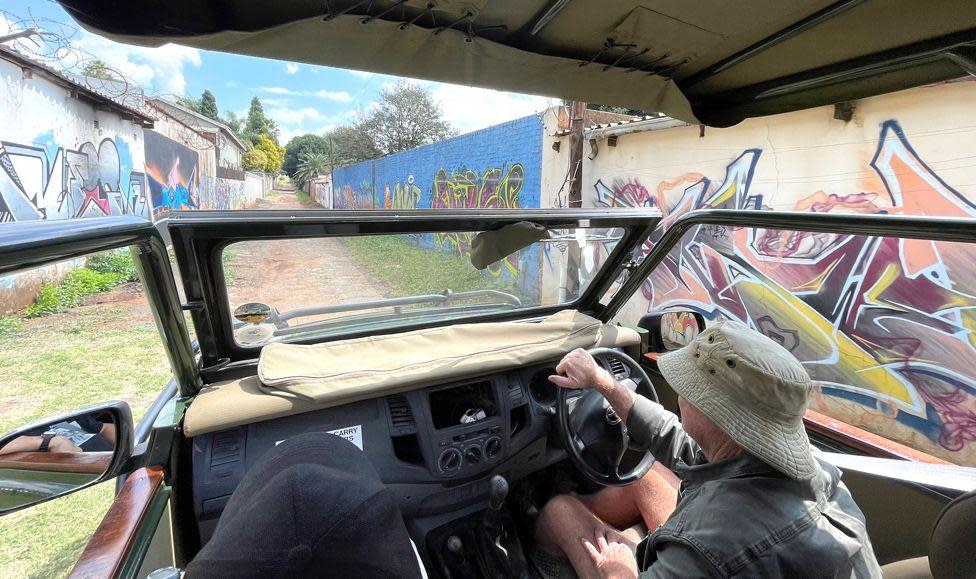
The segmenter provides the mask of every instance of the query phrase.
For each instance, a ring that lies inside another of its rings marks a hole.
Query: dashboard
[[[484,501],[490,475],[498,473],[513,481],[566,457],[555,433],[556,387],[548,381],[556,362],[545,363],[423,388],[406,392],[200,435],[191,439],[194,506],[202,541],[208,540],[223,509],[245,472],[267,451],[288,438],[308,432],[328,432],[342,436],[364,450],[384,482],[397,496],[405,518],[435,517]],[[627,366],[612,359],[607,367],[619,379],[628,378]]]

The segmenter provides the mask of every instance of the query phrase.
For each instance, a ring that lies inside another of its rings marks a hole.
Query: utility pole
[[[582,204],[582,166],[584,137],[583,132],[586,103],[581,101],[572,101],[570,108],[570,127],[571,135],[569,167],[570,177],[570,185],[568,197],[568,208],[580,208]]]
[[[571,135],[569,166],[570,184],[567,202],[568,208],[582,208],[582,173],[584,117],[587,103],[573,100],[570,106],[570,127]],[[566,271],[566,276],[560,292],[562,296],[569,300],[576,299],[580,292],[580,267],[582,247],[577,243],[571,241],[568,245]]]

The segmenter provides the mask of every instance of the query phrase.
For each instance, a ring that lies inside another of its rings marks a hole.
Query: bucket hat
[[[815,384],[800,362],[777,342],[737,321],[726,320],[707,328],[684,347],[661,356],[658,368],[675,391],[700,411],[733,440],[755,456],[793,479],[804,480],[812,478],[820,468],[812,454],[808,437],[803,424],[803,416]]]

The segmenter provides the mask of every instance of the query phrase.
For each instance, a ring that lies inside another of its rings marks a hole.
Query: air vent
[[[626,375],[627,369],[624,363],[620,359],[616,358],[609,358],[609,365],[611,373],[616,377],[617,376]]]
[[[240,428],[228,431],[220,432],[213,435],[211,445],[210,465],[212,467],[238,461],[241,456],[243,448],[242,432]]]
[[[526,403],[523,389],[521,383],[516,382],[508,386],[509,392],[510,407],[516,407],[524,405]]]
[[[399,432],[408,431],[415,431],[415,422],[407,399],[402,395],[387,396],[387,402],[390,413],[390,423],[392,429]]]

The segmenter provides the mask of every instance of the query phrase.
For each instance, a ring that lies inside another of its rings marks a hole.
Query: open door
[[[22,294],[36,295],[19,315],[4,317],[17,327],[0,336],[0,349],[19,361],[11,381],[22,383],[23,395],[12,397],[11,412],[0,422],[7,433],[0,437],[0,517],[16,513],[5,531],[32,541],[30,553],[12,573],[82,577],[143,576],[154,569],[174,564],[175,550],[170,530],[172,493],[168,480],[174,458],[173,434],[182,416],[178,401],[196,387],[198,375],[167,252],[158,230],[147,220],[125,217],[5,224],[0,249],[0,274],[8,288],[24,287]],[[148,300],[149,314],[138,320],[127,318],[123,306],[133,295]],[[89,373],[91,367],[72,358],[77,354],[99,358],[99,373]],[[47,512],[47,516],[31,516],[34,508]],[[132,410],[138,410],[139,423],[134,425]],[[100,523],[92,518],[106,512]]]

